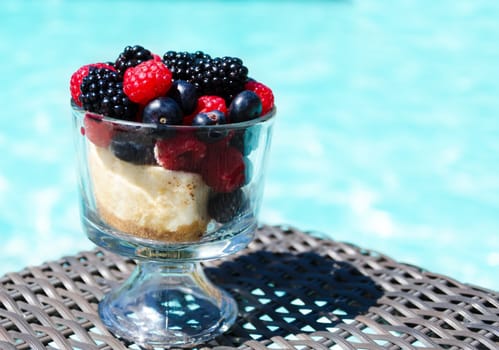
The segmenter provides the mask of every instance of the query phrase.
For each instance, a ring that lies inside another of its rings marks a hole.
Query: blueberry
[[[237,215],[242,214],[247,206],[247,202],[246,197],[242,189],[238,189],[234,191],[229,193],[217,193],[210,197],[208,204],[208,212],[210,216],[216,221],[222,223],[226,223],[234,219]]]
[[[226,122],[225,114],[222,112],[218,110],[212,110],[214,111],[206,112],[202,112],[196,115],[192,121],[192,125],[199,126],[205,126],[225,124]]]
[[[214,110],[209,112],[202,112],[196,115],[193,120],[192,123],[193,126],[210,126],[221,125],[226,124],[226,118],[224,113],[218,110]],[[215,142],[227,136],[227,131],[218,129],[207,128],[205,129],[198,129],[196,132],[196,136],[202,141],[209,143]]]
[[[158,97],[147,104],[144,108],[142,116],[142,121],[145,123],[151,123],[159,125],[178,125],[182,124],[182,120],[183,116],[181,109],[175,100],[169,97]]]
[[[197,105],[197,92],[196,87],[192,84],[186,81],[182,80],[175,80],[172,85],[168,93],[168,97],[170,97],[177,102],[185,116],[193,113]]]
[[[244,90],[234,97],[229,107],[229,120],[233,123],[242,122],[254,119],[260,116],[262,111],[262,104],[261,100],[257,94],[252,91],[248,90]]]
[[[253,150],[257,149],[259,140],[260,132],[260,128],[258,125],[254,125],[249,128],[242,130],[236,130],[233,135],[230,141],[230,145],[236,148],[245,156],[249,155]]]
[[[248,155],[250,152],[248,152],[246,147],[245,146],[245,130],[235,130],[230,140],[230,145],[234,147],[240,151],[243,155],[244,156]]]
[[[154,148],[155,140],[148,135],[139,133],[125,132],[120,132],[115,134],[110,144],[110,149],[116,157],[124,161],[138,165],[155,164]]]

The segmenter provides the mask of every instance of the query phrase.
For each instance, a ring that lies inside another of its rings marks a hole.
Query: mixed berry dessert
[[[139,45],[126,47],[113,62],[101,62],[84,65],[74,72],[69,81],[73,108],[84,115],[80,132],[86,140],[89,175],[96,207],[101,218],[111,227],[125,233],[145,238],[170,242],[192,242],[200,239],[205,233],[210,222],[221,224],[231,221],[248,206],[248,187],[251,182],[251,153],[255,148],[250,130],[244,125],[268,118],[274,112],[274,96],[272,90],[261,82],[249,77],[248,69],[240,58],[232,57],[213,57],[203,52],[183,52],[169,51],[161,56]]]

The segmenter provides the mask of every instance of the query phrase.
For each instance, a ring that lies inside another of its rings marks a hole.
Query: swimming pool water
[[[279,109],[261,218],[265,223],[287,223],[306,230],[320,231],[334,239],[351,242],[464,281],[499,290],[499,82],[499,44],[499,2],[458,0],[428,1],[419,0],[281,1],[262,2],[224,1],[209,2],[197,1],[5,1],[0,2],[0,73],[1,79],[0,155],[0,274],[93,247],[80,230],[71,135],[68,82],[72,72],[85,63],[113,59],[128,44],[140,44],[160,54],[167,50],[202,50],[217,56],[229,55],[242,57],[253,75],[273,88]]]

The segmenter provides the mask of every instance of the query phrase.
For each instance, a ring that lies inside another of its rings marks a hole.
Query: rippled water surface
[[[291,224],[303,229],[320,231],[337,240],[348,241],[455,278],[499,290],[499,61],[499,2],[483,0],[400,0],[227,2],[183,1],[2,1],[0,5],[0,108],[0,274],[93,247],[80,231],[71,136],[68,82],[71,73],[85,63],[114,59],[127,44],[141,44],[160,54],[167,50],[203,50],[215,56],[242,56],[253,76],[274,88],[279,110],[261,219],[268,224]]]

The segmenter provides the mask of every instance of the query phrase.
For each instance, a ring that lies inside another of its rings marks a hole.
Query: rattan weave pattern
[[[317,238],[295,228],[263,226],[257,231],[257,237],[246,250],[220,261],[213,261],[205,264],[207,275],[218,285],[228,290],[236,298],[239,308],[239,316],[231,331],[198,348],[228,349],[237,347],[241,349],[426,349],[499,349],[499,293],[481,288],[463,284],[444,276],[424,271],[416,267],[399,263],[381,254],[344,243]],[[101,323],[96,313],[97,303],[107,291],[128,276],[134,266],[133,262],[97,249],[34,267],[28,267],[18,273],[9,273],[0,278],[0,349],[104,349],[140,349],[137,345],[125,343],[111,335]]]

